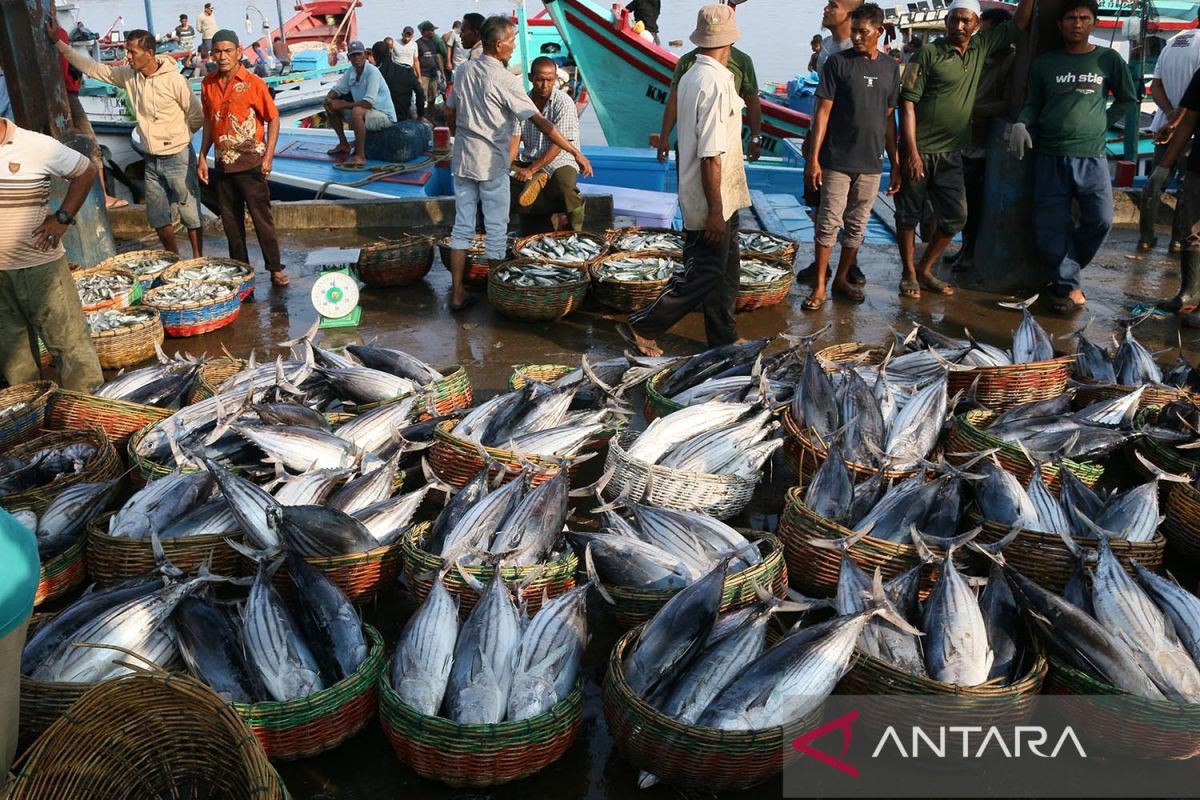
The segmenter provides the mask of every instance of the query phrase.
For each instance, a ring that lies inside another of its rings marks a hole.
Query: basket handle
[[[117,651],[142,662],[147,666],[114,659],[112,663],[127,668],[134,672],[145,674],[156,674],[165,675],[170,674],[163,667],[138,653],[118,645],[103,644],[86,642],[71,643],[73,647],[88,648]]]

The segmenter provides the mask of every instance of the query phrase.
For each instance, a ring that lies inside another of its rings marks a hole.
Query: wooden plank
[[[778,235],[791,238],[791,233],[767,198],[765,193],[760,190],[751,190],[750,194],[754,211],[760,221],[762,230]]]
[[[872,211],[873,215],[875,216],[889,229],[893,236],[897,236],[897,230],[895,220],[895,205],[893,197],[887,195],[885,191],[881,191],[877,196]]]

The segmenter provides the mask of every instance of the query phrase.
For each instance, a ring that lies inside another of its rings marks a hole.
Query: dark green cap
[[[237,46],[241,46],[237,35],[234,31],[227,29],[223,29],[218,31],[213,35],[212,42],[214,45],[220,42],[229,42]]]

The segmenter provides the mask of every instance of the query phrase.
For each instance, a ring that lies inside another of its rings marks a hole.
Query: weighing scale
[[[322,273],[313,285],[310,296],[313,306],[321,316],[319,328],[357,327],[361,321],[360,290],[352,265],[358,261],[359,249],[322,248],[309,253],[306,260],[307,266],[320,268]]]

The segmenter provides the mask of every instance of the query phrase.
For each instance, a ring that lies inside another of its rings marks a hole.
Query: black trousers
[[[705,242],[703,230],[686,230],[683,254],[685,271],[672,277],[668,285],[651,304],[631,314],[629,318],[630,325],[639,335],[653,339],[664,334],[688,313],[699,306],[703,311],[708,344],[712,347],[733,343],[737,338],[735,315],[736,300],[740,282],[740,253],[737,235],[737,212],[726,223],[725,233],[717,246]]]
[[[260,168],[256,167],[249,170],[231,173],[218,170],[214,172],[221,219],[228,242],[230,258],[249,263],[246,241],[245,215],[248,209],[268,272],[283,271],[278,238],[274,226],[268,183]]]
[[[962,232],[963,240],[963,252],[972,256],[981,223],[986,171],[986,158],[963,157],[963,174],[967,208],[967,220]]]
[[[409,108],[413,104],[415,95],[415,106],[418,119],[425,116],[425,96],[414,71],[410,68],[401,67],[397,71],[404,79],[396,85],[389,86],[397,117],[401,121],[408,119]]]

